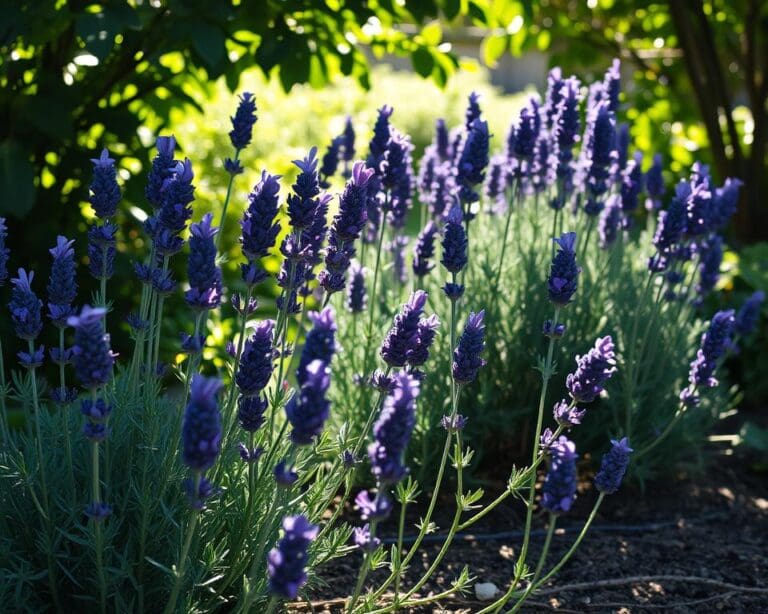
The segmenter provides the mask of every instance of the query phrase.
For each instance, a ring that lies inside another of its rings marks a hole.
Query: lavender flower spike
[[[596,488],[601,492],[607,494],[612,494],[618,491],[629,464],[631,454],[634,450],[629,447],[629,440],[625,437],[619,440],[611,440],[611,448],[603,457],[600,470],[596,476],[594,482]]]
[[[605,383],[617,370],[616,365],[614,344],[610,335],[597,339],[593,348],[584,356],[576,356],[577,368],[575,372],[568,375],[566,379],[566,385],[572,398],[577,402],[592,402],[602,391]]]
[[[738,334],[743,337],[749,335],[756,327],[759,319],[761,306],[765,300],[765,293],[762,291],[756,291],[744,302],[736,314],[735,319],[735,329]]]
[[[453,357],[452,372],[453,378],[456,384],[462,385],[470,383],[477,377],[478,372],[487,362],[479,356],[485,350],[484,336],[485,332],[484,310],[477,313],[470,313],[464,330],[459,338]]]
[[[90,185],[90,193],[89,201],[98,218],[104,219],[114,216],[121,198],[121,193],[116,177],[115,160],[109,157],[107,148],[103,149],[99,158],[90,160],[94,165],[93,179]]]
[[[419,338],[418,327],[428,295],[420,289],[411,294],[409,300],[395,317],[392,327],[385,338],[380,350],[380,355],[390,367],[403,367],[407,363],[408,352],[416,347]]]
[[[465,229],[463,223],[463,217],[461,209],[456,202],[447,217],[446,220],[442,242],[442,253],[441,264],[450,272],[456,274],[463,270],[467,263],[468,259],[467,251],[468,247],[468,242]]]
[[[197,309],[214,309],[220,305],[222,292],[222,278],[221,271],[216,265],[216,249],[214,238],[219,229],[212,226],[212,214],[207,213],[199,223],[190,225],[191,236],[189,242],[190,254],[188,264],[188,272],[190,288],[185,294],[185,298],[188,304]]]
[[[219,379],[195,375],[191,384],[189,401],[184,412],[182,431],[182,456],[184,464],[195,471],[202,472],[212,467],[220,451],[222,432],[221,418],[218,406],[217,395],[223,384]]]
[[[16,334],[20,339],[33,340],[38,336],[42,329],[42,318],[41,314],[42,302],[35,294],[31,287],[35,272],[27,272],[20,268],[17,277],[10,280],[13,286],[9,307]]]
[[[275,324],[273,320],[264,320],[257,324],[253,333],[245,342],[235,378],[240,394],[244,397],[255,397],[265,389],[272,375],[274,352],[272,338]]]
[[[73,314],[72,302],[76,299],[77,285],[75,277],[75,266],[73,245],[74,241],[62,236],[57,236],[57,246],[49,250],[53,260],[48,286],[48,304],[49,316],[56,326],[63,327],[66,323],[66,319]]]
[[[434,267],[434,263],[430,261],[434,255],[434,247],[435,237],[438,231],[438,226],[430,219],[418,236],[413,255],[412,268],[415,275],[420,278],[426,276]]]
[[[240,150],[246,147],[251,142],[253,126],[257,120],[255,98],[252,93],[246,92],[240,96],[240,101],[235,114],[231,119],[232,125],[232,129],[229,134],[230,139],[233,146],[236,150]]]
[[[576,232],[569,232],[554,240],[559,248],[552,261],[548,281],[548,290],[550,301],[560,307],[566,306],[570,301],[578,286],[578,279],[581,269],[577,264],[575,248]]]
[[[415,425],[415,404],[419,391],[419,383],[412,375],[401,371],[393,375],[394,389],[386,399],[378,419],[373,427],[374,441],[367,448],[372,467],[372,472],[377,479],[380,485],[397,483],[404,478],[408,471],[403,464],[403,456]]]
[[[311,523],[302,515],[290,516],[283,519],[283,536],[278,542],[275,548],[270,551],[267,557],[268,586],[270,594],[285,599],[295,599],[300,589],[307,581],[307,576],[305,567],[309,545],[318,534],[319,528]]]
[[[328,363],[318,360],[314,360],[304,367],[300,376],[301,388],[290,400],[285,408],[287,419],[293,428],[290,435],[291,441],[296,445],[310,445],[315,438],[321,434],[324,425],[329,415],[330,403],[325,396],[330,384],[330,369]]]
[[[103,332],[103,319],[106,314],[106,308],[92,308],[87,305],[82,308],[80,316],[70,316],[67,321],[68,325],[75,328],[73,359],[75,373],[81,384],[85,388],[93,390],[107,383],[111,377],[114,358],[109,346],[109,336]]]
[[[569,511],[576,497],[577,478],[576,467],[577,456],[574,443],[569,440],[564,436],[560,436],[557,440],[548,444],[551,455],[551,464],[543,486],[542,505],[545,509],[554,514],[561,514]]]

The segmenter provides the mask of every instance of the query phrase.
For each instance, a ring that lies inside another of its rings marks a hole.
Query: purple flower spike
[[[383,492],[379,492],[373,499],[368,491],[363,490],[355,497],[355,506],[360,512],[362,520],[381,520],[388,517],[392,509],[392,500]]]
[[[109,347],[109,336],[103,332],[103,320],[107,311],[103,308],[92,308],[86,305],[82,310],[79,316],[70,316],[66,322],[75,329],[75,334],[73,352],[73,358],[75,374],[84,388],[95,389],[107,383],[111,379],[114,360],[114,356]]]
[[[268,589],[270,594],[285,599],[295,599],[300,589],[307,581],[306,564],[309,545],[318,536],[319,528],[308,521],[302,514],[298,516],[289,516],[283,519],[283,536],[278,542],[275,548],[268,553],[267,558]]]
[[[559,248],[552,261],[548,283],[548,290],[550,301],[558,306],[563,307],[569,303],[578,286],[578,279],[581,269],[576,262],[576,254],[575,250],[576,232],[569,232],[554,240]]]
[[[612,494],[618,491],[629,464],[631,454],[633,450],[629,445],[628,439],[625,437],[619,440],[611,440],[611,448],[603,457],[600,470],[596,476],[594,482],[596,488],[601,492],[608,494]]]
[[[756,327],[759,319],[761,306],[765,300],[765,293],[762,291],[756,291],[747,299],[738,311],[735,317],[735,329],[737,333],[743,337],[749,335]]]
[[[252,93],[246,92],[240,96],[240,101],[235,114],[231,119],[232,125],[232,129],[229,134],[232,145],[236,150],[240,150],[246,147],[251,142],[253,126],[257,120],[255,98]]]
[[[20,338],[26,340],[34,340],[42,330],[42,301],[37,297],[32,289],[31,284],[34,278],[34,272],[27,272],[20,268],[17,277],[10,280],[13,286],[9,307],[16,334]]]
[[[189,401],[184,412],[182,435],[183,461],[187,466],[196,471],[204,471],[212,467],[220,451],[222,432],[221,418],[218,405],[217,396],[223,385],[219,379],[195,375],[191,383]]]
[[[304,367],[300,375],[301,388],[290,400],[285,408],[287,419],[293,428],[290,435],[291,441],[298,446],[310,445],[321,433],[330,411],[330,402],[326,399],[326,394],[330,385],[330,369],[327,363],[320,360],[313,360]]]
[[[265,320],[257,324],[252,335],[246,340],[241,355],[235,379],[240,393],[243,397],[256,397],[265,389],[271,378],[274,365],[273,330],[275,324],[273,320]]]
[[[593,402],[602,391],[605,383],[616,371],[615,349],[611,336],[606,336],[597,339],[593,348],[585,355],[576,357],[577,367],[575,372],[568,375],[566,379],[566,385],[572,398],[577,402]]]
[[[415,409],[416,399],[419,393],[419,382],[409,374],[404,372],[398,372],[393,376],[394,388],[385,401],[379,417],[373,427],[374,441],[367,447],[373,473],[380,485],[397,483],[407,475],[408,470],[403,463],[403,457],[416,422]]]
[[[90,159],[94,166],[93,178],[90,187],[90,194],[89,201],[98,218],[105,219],[114,216],[121,198],[121,193],[116,177],[115,159],[109,158],[109,151],[105,148],[98,159]]]
[[[574,405],[565,400],[562,400],[553,407],[553,417],[558,424],[566,428],[572,428],[572,427],[580,424],[587,410],[580,410]]]
[[[190,230],[191,235],[189,243],[190,253],[188,264],[188,272],[190,288],[185,294],[185,298],[188,304],[197,309],[214,309],[220,305],[222,293],[222,277],[221,270],[216,265],[216,249],[214,238],[219,229],[212,227],[212,214],[207,213],[199,223],[191,225]]]
[[[485,348],[484,337],[485,332],[484,319],[484,310],[477,313],[470,313],[463,332],[459,338],[453,357],[452,374],[455,383],[461,385],[468,384],[475,380],[479,371],[487,362],[480,357]]]
[[[576,467],[577,456],[574,443],[569,440],[564,436],[560,436],[557,440],[549,443],[548,448],[551,455],[551,464],[543,486],[542,505],[545,509],[554,514],[561,514],[569,511],[576,497],[577,478]]]
[[[371,538],[370,527],[369,523],[361,527],[357,527],[353,529],[353,542],[362,550],[368,552],[375,551],[381,544],[381,540],[375,537]]]
[[[380,355],[389,366],[396,367],[404,367],[408,360],[408,352],[414,350],[418,344],[419,340],[418,324],[421,319],[428,295],[420,289],[411,294],[408,302],[402,308],[399,314],[395,316],[393,326],[388,333],[380,349]]]

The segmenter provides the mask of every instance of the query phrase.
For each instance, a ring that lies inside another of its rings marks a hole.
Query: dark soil
[[[524,612],[606,612],[625,613],[664,610],[677,613],[704,612],[768,612],[768,475],[750,469],[750,458],[722,452],[711,457],[707,467],[694,472],[679,470],[675,476],[657,484],[646,484],[644,490],[630,486],[605,500],[592,529],[575,555],[554,579],[527,603]],[[515,554],[520,546],[524,515],[522,504],[508,501],[471,528],[472,534],[454,542],[439,571],[419,594],[423,596],[445,591],[466,563],[477,582],[493,582],[503,590],[509,585]],[[311,594],[315,612],[340,612],[339,597],[350,594],[362,557],[351,555],[331,562],[317,571],[327,585]],[[557,523],[565,529],[554,536],[547,569],[570,547],[597,496],[587,480],[580,488],[576,507]],[[452,597],[438,605],[410,610],[414,612],[477,612],[486,605],[475,600],[473,589],[469,595]],[[441,543],[436,540],[421,546],[402,585],[411,586],[429,566]],[[452,498],[446,497],[437,508],[438,536],[448,525],[454,509]],[[535,518],[536,533],[531,544],[531,559],[536,562],[543,540],[544,516]],[[393,519],[380,530],[384,538],[397,535]],[[386,570],[379,570],[369,576],[368,587],[386,577]],[[409,532],[414,535],[419,509],[409,517]],[[757,587],[763,592],[750,592],[746,589]],[[308,605],[296,606],[299,610],[308,610]],[[484,500],[492,499],[489,491]]]

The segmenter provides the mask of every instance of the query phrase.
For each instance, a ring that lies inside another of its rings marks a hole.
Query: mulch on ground
[[[644,490],[626,486],[619,494],[607,497],[587,538],[566,566],[522,608],[526,612],[554,612],[626,613],[664,610],[677,613],[724,612],[768,612],[768,475],[750,469],[749,458],[719,455],[711,459],[706,469],[692,474],[682,471],[660,483],[646,484]],[[509,583],[524,521],[524,507],[515,501],[503,504],[452,545],[438,572],[418,594],[422,596],[445,591],[466,564],[477,582],[492,582],[503,590]],[[332,561],[318,571],[327,584],[312,594],[314,612],[342,612],[339,596],[351,592],[361,559],[359,555]],[[548,567],[556,563],[572,544],[597,495],[587,481],[581,487],[575,509],[557,523],[565,528],[554,537]],[[437,605],[410,610],[414,612],[477,612],[485,606],[470,595],[457,595]],[[441,543],[436,539],[421,547],[402,583],[406,588],[415,583],[429,566]],[[453,511],[452,497],[445,497],[437,508],[438,534],[447,527]],[[536,561],[543,541],[544,516],[535,519],[537,531],[531,545],[531,560]],[[387,570],[378,570],[369,576],[368,587],[385,578]],[[397,535],[392,519],[380,529],[383,537]],[[416,533],[414,526],[422,509],[408,515],[412,534]],[[309,604],[294,608],[309,611]]]

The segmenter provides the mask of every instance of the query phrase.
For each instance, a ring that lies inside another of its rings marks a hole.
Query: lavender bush
[[[143,227],[149,248],[145,254],[116,254],[114,216],[122,196],[109,151],[94,160],[91,204],[101,221],[88,232],[88,245],[58,237],[46,296],[32,273],[19,268],[7,307],[17,336],[27,343],[6,385],[7,356],[0,366],[3,410],[0,497],[3,556],[0,595],[11,608],[110,611],[277,611],[286,600],[306,597],[321,579],[324,563],[359,549],[365,556],[344,608],[349,612],[385,612],[425,605],[469,587],[468,567],[443,592],[424,597],[420,591],[438,570],[454,538],[512,496],[526,499],[525,535],[505,593],[482,612],[516,609],[565,564],[586,534],[604,497],[617,491],[628,468],[697,415],[708,421],[719,409],[717,367],[754,319],[748,311],[716,313],[694,353],[688,343],[703,328],[695,317],[701,297],[712,289],[721,247],[718,233],[734,210],[738,181],[716,188],[701,165],[671,193],[654,166],[648,182],[648,228],[639,214],[643,178],[639,160],[626,152],[625,130],[617,126],[618,74],[614,65],[603,82],[590,88],[584,130],[580,128],[581,84],[553,72],[545,100],[532,99],[511,129],[503,152],[490,159],[490,136],[478,96],[471,95],[464,125],[449,132],[442,122],[415,173],[410,139],[393,127],[393,108],[381,107],[364,163],[350,121],[320,160],[314,147],[299,161],[292,186],[264,170],[245,202],[239,248],[219,244],[236,176],[245,173],[256,117],[255,97],[244,93],[231,120],[231,155],[222,162],[230,182],[218,213],[196,215],[194,161],[180,158],[174,136],[159,136],[144,195],[152,210]],[[594,509],[573,545],[559,561],[548,561],[549,544],[559,517],[569,511],[576,495],[578,447],[573,440],[598,412],[611,414],[613,439],[594,443],[608,451],[598,468]],[[482,437],[484,425],[532,417],[527,444],[516,447],[530,462],[510,470],[507,488],[493,499],[467,487],[466,474],[478,460],[469,443],[493,451]],[[455,489],[455,511],[440,548],[416,583],[405,584],[403,573],[431,530],[440,494]],[[120,280],[141,290],[138,310],[128,315],[108,311],[114,259],[134,257],[135,280]],[[161,341],[169,302],[182,295],[190,326],[175,342],[181,359],[169,370]],[[528,556],[539,468],[546,472],[539,505],[548,515],[548,538],[537,562]],[[234,321],[223,370],[208,360],[213,319]],[[90,272],[101,282],[93,302],[78,296],[74,254],[88,253]],[[111,350],[108,330],[122,320],[132,331],[133,348],[118,358]],[[405,510],[419,500],[425,508],[415,539],[405,547]],[[400,515],[396,543],[386,550],[376,532],[390,514]],[[60,342],[48,355],[37,343],[46,312]],[[240,280],[224,284],[220,264],[225,252],[239,257]],[[273,283],[280,289],[274,310],[266,311],[256,299],[262,286]],[[8,402],[25,411],[24,427],[12,430],[5,417]],[[418,203],[423,229],[413,241],[403,230]],[[419,497],[418,470],[433,469],[429,497]],[[0,245],[1,282],[14,256]],[[368,572],[385,565],[390,573],[372,584]],[[175,261],[186,261],[186,279],[174,279]],[[352,524],[340,519],[348,502],[356,510]],[[56,366],[57,378],[48,386],[46,360]],[[17,230],[0,219],[0,239]],[[266,260],[280,254],[277,271]],[[339,184],[338,200],[327,188]]]

